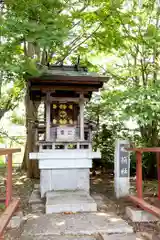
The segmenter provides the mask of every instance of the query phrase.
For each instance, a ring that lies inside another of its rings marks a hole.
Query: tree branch
[[[57,64],[64,61],[70,54],[84,43],[89,39],[98,31],[101,26],[101,22],[96,29],[90,34],[81,42],[75,46],[70,49],[67,53],[66,55],[65,53],[65,57],[64,55],[62,59],[57,61],[56,64]]]

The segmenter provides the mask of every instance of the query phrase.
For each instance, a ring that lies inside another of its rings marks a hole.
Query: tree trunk
[[[34,101],[30,100],[29,91],[29,87],[27,86],[26,96],[25,98],[26,116],[26,132],[27,134],[26,143],[23,161],[22,166],[23,169],[27,171],[27,176],[31,178],[39,178],[38,160],[30,160],[29,157],[29,153],[32,152],[38,151],[38,146],[36,146],[36,138],[35,123],[37,119],[37,115],[39,103],[37,102],[32,102]]]

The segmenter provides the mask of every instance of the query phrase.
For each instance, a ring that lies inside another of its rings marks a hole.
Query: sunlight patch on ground
[[[60,226],[65,225],[65,222],[64,221],[56,223],[57,226]]]
[[[40,216],[36,214],[29,214],[27,215],[23,218],[25,221],[39,218]]]
[[[96,215],[98,216],[102,216],[103,217],[104,216],[109,218],[109,221],[113,222],[117,222],[121,220],[121,218],[117,217],[113,217],[113,214],[106,213],[102,212],[104,213],[100,212],[97,212]]]
[[[22,185],[25,184],[21,181],[17,181],[13,184],[18,185]]]
[[[96,214],[96,215],[101,216],[108,216],[109,218],[110,214],[106,213],[99,212],[97,213]]]
[[[119,218],[111,218],[110,221],[113,222],[117,222],[122,220]]]
[[[27,177],[28,176],[24,175],[19,178],[20,180],[25,179],[27,179]]]

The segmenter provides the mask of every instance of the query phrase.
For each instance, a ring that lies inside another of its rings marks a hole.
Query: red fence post
[[[138,198],[142,198],[143,195],[142,190],[142,153],[138,151],[136,151],[136,180],[137,194]]]
[[[7,170],[7,174],[6,189],[6,207],[8,206],[12,198],[12,153],[11,153],[9,154],[8,155]]]
[[[157,170],[158,184],[158,198],[160,201],[160,152],[158,152],[157,155]]]

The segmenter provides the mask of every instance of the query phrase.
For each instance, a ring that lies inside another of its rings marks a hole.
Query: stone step
[[[45,235],[39,236],[25,236],[20,238],[20,239],[18,237],[18,240],[145,240],[147,239],[142,234],[138,232],[137,234],[131,233],[133,234],[109,234],[111,235],[105,234],[98,234],[95,236],[91,236],[85,235],[81,236],[75,235],[77,236],[69,235],[60,235],[62,236],[55,235],[51,235],[43,236]],[[160,238],[155,238],[156,239],[158,240]],[[154,236],[153,238],[154,240]]]
[[[46,212],[47,214],[54,213],[63,213],[70,212],[68,213],[85,212],[93,212],[97,211],[97,205],[93,198],[86,192],[81,190],[79,191],[61,191],[47,192],[46,195]]]
[[[28,237],[28,236],[20,238],[20,240],[141,240],[140,238],[136,238],[136,235],[134,234],[115,234],[109,235],[103,234],[100,236],[97,235],[97,237],[93,236],[86,236],[88,235],[82,236],[71,236],[67,235],[59,236],[55,235],[41,236],[33,236]]]
[[[140,238],[136,238],[136,235],[134,234],[110,234],[112,235],[105,234],[101,234],[101,239],[104,240],[142,240]]]
[[[66,235],[91,235],[104,234],[133,233],[133,228],[126,222],[114,214],[110,213],[95,212],[93,213],[87,213],[65,214],[55,214],[41,215],[33,220],[28,220],[24,226],[24,230],[22,234],[23,237],[28,237],[32,236],[37,237],[42,236],[44,237],[48,235],[59,235],[57,236]]]
[[[99,240],[93,236],[66,236],[68,235],[62,236],[57,236],[53,235],[55,236],[51,235],[53,236],[49,235],[51,236],[47,235],[49,236],[44,236],[24,237],[20,238],[20,240]]]

